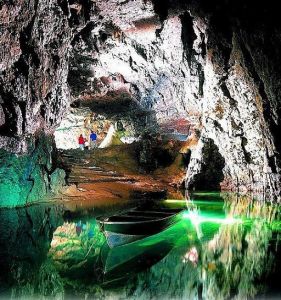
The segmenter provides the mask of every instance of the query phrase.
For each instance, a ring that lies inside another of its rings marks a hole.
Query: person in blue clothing
[[[90,138],[90,149],[95,149],[97,146],[97,134],[93,131],[91,131]]]

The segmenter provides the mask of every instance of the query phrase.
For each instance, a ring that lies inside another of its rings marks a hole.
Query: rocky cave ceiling
[[[119,0],[76,1],[72,0],[2,0],[0,4],[0,147],[10,152],[22,153],[27,151],[28,144],[41,130],[51,135],[72,105],[86,106],[110,114],[116,106],[130,107],[131,116],[143,111],[153,116],[149,121],[155,124],[187,118],[196,130],[199,141],[192,151],[191,160],[187,174],[187,186],[191,184],[206,167],[206,150],[215,147],[224,161],[222,186],[236,189],[266,191],[275,199],[280,199],[280,159],[281,143],[278,135],[280,130],[281,31],[276,2],[270,1],[260,4],[254,1],[207,1],[137,0],[133,1]],[[135,120],[144,121],[138,116]]]

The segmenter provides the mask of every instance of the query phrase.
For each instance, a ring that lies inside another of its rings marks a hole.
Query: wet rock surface
[[[0,168],[0,207],[8,207],[23,206],[38,201],[44,202],[54,196],[65,183],[65,171],[61,169],[57,161],[57,154],[54,148],[54,142],[51,137],[41,136],[34,144],[30,141],[29,153],[19,156],[1,149],[0,150],[0,159],[1,163]]]
[[[280,26],[270,19],[274,14],[274,6],[268,8],[246,4],[242,7],[222,1],[213,7],[200,2],[192,4],[185,4],[180,1],[167,1],[161,4],[153,1],[118,4],[114,1],[97,1],[96,6],[103,18],[99,28],[93,28],[90,35],[79,36],[74,47],[74,58],[82,56],[85,60],[78,65],[76,59],[72,60],[69,76],[82,65],[95,71],[86,76],[88,81],[76,96],[84,103],[101,102],[108,103],[112,94],[115,99],[118,92],[149,111],[144,126],[155,128],[170,120],[176,120],[183,116],[189,120],[192,125],[191,129],[199,131],[199,147],[192,152],[190,169],[187,175],[187,187],[196,176],[204,159],[201,149],[206,140],[212,139],[225,162],[221,179],[221,187],[225,189],[253,190],[262,192],[275,199],[280,198],[280,168],[279,163],[280,157],[278,137],[275,131],[278,127],[280,115],[276,99],[280,75],[274,59],[270,54],[269,48],[277,48],[272,43],[280,44],[278,32]],[[200,181],[196,184],[203,188],[209,183]],[[136,21],[139,16],[137,9],[142,12],[143,18]],[[274,80],[270,79],[269,68],[274,74]],[[75,81],[71,81],[73,90],[76,86]],[[216,160],[210,153],[209,159]],[[249,19],[244,18],[249,13]],[[268,31],[272,32],[270,39]]]

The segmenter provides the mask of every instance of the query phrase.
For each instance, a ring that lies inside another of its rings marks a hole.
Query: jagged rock
[[[101,96],[96,94],[98,89],[92,83],[102,82],[103,78],[110,78],[114,74],[124,79],[128,96],[132,101],[136,101],[144,108],[152,112],[147,119],[148,126],[154,127],[169,119],[174,120],[183,116],[190,119],[201,132],[201,141],[197,150],[193,151],[188,176],[192,177],[199,171],[203,158],[199,154],[200,144],[212,138],[225,162],[221,186],[226,189],[266,191],[275,198],[280,197],[280,187],[278,183],[280,176],[278,147],[278,140],[270,133],[272,125],[266,116],[270,114],[264,107],[263,103],[271,101],[266,93],[263,80],[272,85],[262,74],[261,66],[254,59],[260,60],[252,49],[259,47],[264,49],[258,40],[267,34],[260,27],[254,28],[242,22],[228,21],[224,24],[218,23],[222,13],[200,4],[187,6],[180,1],[166,1],[161,11],[156,1],[151,1],[119,4],[113,1],[97,1],[96,5],[103,19],[98,28],[93,26],[91,34],[79,36],[74,46],[74,52],[70,70],[81,68],[76,57],[84,57],[83,66],[94,70],[78,96],[82,100],[92,101]],[[108,95],[109,90],[118,92],[122,85],[115,86],[108,82],[104,95]],[[142,21],[147,27],[138,26],[140,17],[135,8],[142,12]],[[242,16],[235,9],[233,18],[239,20]],[[256,24],[257,18],[251,14],[251,21]],[[154,26],[148,26],[150,19],[154,19]],[[121,37],[116,37],[116,30],[120,30]],[[277,33],[273,39],[280,44]],[[260,50],[261,55],[265,56],[264,50]],[[227,11],[225,4],[221,3],[222,7]],[[154,3],[155,14],[151,9]],[[104,39],[100,37],[101,31],[104,35]],[[276,97],[271,94],[272,102]],[[256,11],[261,14],[260,7]],[[73,82],[73,90],[77,85]],[[145,34],[148,39],[142,39]],[[272,115],[279,113],[272,111]],[[240,6],[233,5],[236,9]],[[265,59],[270,63],[269,58]]]
[[[281,188],[280,169],[280,100],[281,65],[280,61],[281,29],[278,20],[278,8],[276,3],[232,2],[221,0],[215,5],[210,5],[204,1],[140,1],[86,1],[82,4],[65,1],[58,3],[53,0],[23,2],[19,0],[13,2],[5,1],[0,5],[1,27],[1,42],[0,113],[0,147],[18,153],[28,150],[27,139],[29,135],[34,135],[38,130],[51,131],[58,125],[73,100],[78,99],[86,106],[98,102],[105,111],[112,110],[122,102],[126,110],[130,104],[139,109],[131,110],[131,115],[136,115],[135,120],[148,128],[156,129],[167,121],[188,118],[192,125],[200,134],[199,148],[207,140],[212,139],[225,163],[223,170],[224,179],[220,186],[227,189],[253,190],[263,192],[273,199],[280,199]],[[192,152],[188,176],[194,177],[199,172],[203,159],[198,148]]]
[[[197,154],[199,158],[196,164],[193,157],[192,165],[190,165],[189,170],[192,173],[187,175],[187,184],[191,189],[212,190],[219,190],[220,184],[224,179],[223,169],[225,166],[225,161],[219,152],[217,147],[212,140],[204,140],[204,143],[200,143],[200,146],[197,147]],[[197,170],[192,168],[199,168]]]
[[[0,21],[1,25],[0,46],[0,106],[0,140],[1,156],[1,173],[0,178],[1,202],[0,206],[22,205],[30,201],[39,200],[49,192],[48,172],[45,168],[46,163],[50,158],[50,150],[48,145],[37,148],[38,132],[43,131],[49,135],[59,123],[69,106],[70,98],[67,81],[68,69],[68,56],[70,48],[70,43],[75,34],[79,30],[79,26],[86,23],[87,17],[84,12],[84,6],[79,16],[69,7],[68,3],[63,1],[59,3],[53,0],[43,1],[2,1],[0,5]],[[16,156],[12,153],[17,153],[24,156]]]
[[[61,189],[65,182],[65,172],[61,169],[57,168],[55,161],[56,152],[54,153],[52,141],[42,136],[35,145],[30,144],[31,149],[30,149],[28,154],[17,156],[16,154],[10,153],[2,149],[0,151],[0,159],[1,163],[0,168],[0,191],[1,197],[0,202],[0,206],[9,207],[20,206],[37,201],[42,201],[53,195],[60,189]]]

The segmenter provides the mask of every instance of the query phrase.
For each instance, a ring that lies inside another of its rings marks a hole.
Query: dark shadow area
[[[214,143],[213,139],[206,139],[202,152],[202,163],[201,172],[194,177],[193,181],[190,186],[191,189],[200,190],[220,190],[220,183],[224,180],[224,176],[222,171],[225,165],[225,161],[221,154],[219,153],[218,148]]]

